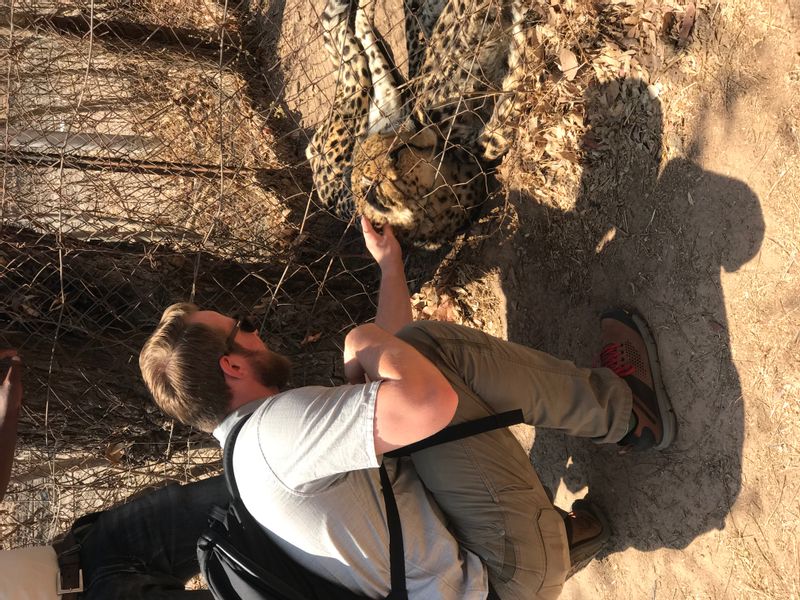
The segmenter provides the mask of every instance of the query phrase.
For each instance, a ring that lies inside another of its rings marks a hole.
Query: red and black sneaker
[[[677,427],[676,419],[662,380],[655,341],[644,319],[634,312],[624,309],[614,309],[603,314],[601,318],[602,342],[600,365],[611,370],[628,384],[633,394],[631,429],[618,443],[626,450],[665,449],[674,441]]]

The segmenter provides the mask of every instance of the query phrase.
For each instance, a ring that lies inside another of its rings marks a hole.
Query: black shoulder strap
[[[229,493],[232,499],[237,502],[241,502],[241,498],[239,492],[233,473],[233,452],[235,443],[239,433],[252,414],[252,413],[237,421],[227,436],[224,444],[223,455],[223,471]]]
[[[450,426],[429,437],[412,444],[384,454],[385,457],[393,457],[407,456],[413,453],[435,446],[489,431],[510,426],[524,422],[524,415],[521,409],[513,410]]]
[[[402,528],[396,503],[391,484],[383,462],[379,468],[382,490],[386,509],[389,534],[391,591],[385,600],[403,600],[407,599],[406,579]]]
[[[398,511],[390,480],[383,464],[379,468],[382,492],[386,508],[390,547],[390,565],[391,591],[386,600],[407,600],[406,578],[402,529]],[[237,509],[246,510],[242,502],[233,472],[233,449],[239,433],[251,415],[247,415],[236,423],[226,437],[223,453],[223,469],[226,482],[233,505]]]

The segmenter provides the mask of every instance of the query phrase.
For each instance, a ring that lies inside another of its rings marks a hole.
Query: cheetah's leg
[[[371,77],[373,97],[370,103],[368,133],[387,133],[400,128],[407,117],[402,94],[403,79],[390,57],[383,40],[374,25],[376,0],[358,0],[358,8],[355,21],[356,35],[366,55]]]
[[[509,149],[520,117],[521,103],[518,93],[526,73],[533,69],[538,70],[544,66],[541,62],[541,50],[535,26],[526,19],[526,3],[521,0],[512,0],[511,6],[512,18],[512,32],[508,58],[508,69],[502,84],[502,94],[496,102],[491,116],[479,138],[479,144],[484,158],[491,161],[502,157]]]
[[[430,31],[426,34],[422,19],[422,5],[425,0],[405,0],[404,4],[405,24],[405,31],[408,61],[408,80],[411,82],[418,74],[424,58],[425,49],[430,38]]]
[[[412,80],[418,76],[425,57],[425,53],[432,35],[434,26],[443,10],[446,0],[404,0],[406,39],[408,58],[408,80]]]
[[[356,35],[349,23],[350,0],[329,0],[321,18],[325,47],[333,63],[338,68],[334,101],[328,121],[316,131],[306,152],[311,167],[314,184],[322,203],[341,217],[349,219],[354,211],[354,205],[350,184],[353,156],[356,140],[364,137],[368,127],[370,81],[368,64]]]

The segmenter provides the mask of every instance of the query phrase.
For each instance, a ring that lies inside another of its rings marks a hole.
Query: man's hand
[[[381,233],[377,232],[368,219],[362,215],[361,218],[361,224],[366,246],[368,250],[379,266],[382,271],[397,269],[403,272],[403,264],[402,251],[399,243],[394,235],[391,225],[384,224]]]
[[[375,323],[388,332],[393,334],[412,322],[412,315],[410,297],[405,275],[402,253],[400,246],[389,224],[384,225],[382,234],[377,232],[366,217],[362,216],[361,221],[364,238],[367,248],[380,267],[381,273],[381,279]]]
[[[10,476],[16,442],[18,416],[22,401],[22,383],[21,379],[22,361],[15,350],[0,350],[0,399],[0,501],[4,496]]]

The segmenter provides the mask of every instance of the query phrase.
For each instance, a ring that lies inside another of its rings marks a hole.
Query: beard
[[[266,387],[283,388],[288,382],[291,371],[291,363],[287,356],[268,350],[263,350],[265,351],[249,354],[249,360],[254,370],[255,375],[262,384]]]

